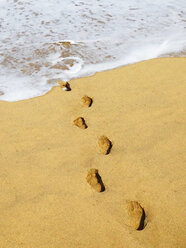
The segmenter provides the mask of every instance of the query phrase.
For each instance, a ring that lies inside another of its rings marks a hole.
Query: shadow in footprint
[[[71,88],[69,83],[67,81],[64,89],[67,91],[71,91]]]
[[[105,187],[102,180],[100,175],[97,173],[96,174],[96,175],[98,182],[101,186],[101,191],[99,192],[101,192],[105,191]]]
[[[107,151],[106,155],[108,155],[109,154],[111,150],[113,145],[111,141],[110,140],[110,145]]]
[[[144,209],[143,210],[143,214],[142,215],[140,224],[138,229],[136,230],[140,231],[144,229],[145,225],[145,217],[146,217]]]

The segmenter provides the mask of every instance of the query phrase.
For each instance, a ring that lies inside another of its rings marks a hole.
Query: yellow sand
[[[157,59],[136,64],[106,72],[98,73],[91,77],[70,81],[72,91],[62,91],[60,87],[56,87],[46,95],[29,100],[12,103],[0,102],[0,248],[121,248],[186,248],[186,193],[185,186],[186,146],[186,58],[169,58],[165,59]],[[145,209],[147,226],[141,232],[130,229],[126,209],[126,201],[137,201]],[[90,168],[97,168],[106,188],[105,192],[99,193],[92,189],[86,180],[87,172]],[[107,136],[112,142],[113,146],[109,155],[102,155],[99,150],[98,139],[101,135]],[[88,127],[85,131],[73,125],[73,120],[79,116],[84,117]],[[90,108],[86,108],[81,105],[81,99],[85,94],[93,98],[93,103]]]

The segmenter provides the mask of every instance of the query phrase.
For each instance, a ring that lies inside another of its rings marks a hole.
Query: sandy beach
[[[186,175],[185,171],[186,155],[186,58],[162,58],[142,62],[113,70],[98,73],[93,76],[77,79],[70,81],[71,91],[64,91],[59,87],[54,87],[50,92],[43,96],[18,102],[0,102],[0,229],[0,248],[7,248],[144,248],[184,248],[186,244]],[[130,219],[126,210],[127,201],[137,201],[145,211],[146,216],[143,230],[134,230],[130,225]],[[89,184],[86,179],[88,171],[93,168],[98,169],[105,187],[105,192],[96,192]],[[107,156],[99,152],[98,140],[101,135],[107,136],[112,143],[112,148]],[[81,99],[85,94],[94,100],[90,108],[81,105]],[[87,125],[86,129],[79,128],[72,122],[79,117],[83,117]]]

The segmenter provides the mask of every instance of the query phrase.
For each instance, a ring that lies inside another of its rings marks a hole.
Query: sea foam
[[[153,2],[149,0],[91,0],[87,1],[83,0],[4,0],[0,0],[0,100],[10,101],[14,101],[26,99],[44,94],[54,86],[58,80],[62,80],[67,81],[74,78],[91,75],[98,71],[102,71],[148,59],[165,56],[185,56],[186,52],[186,4],[185,0],[157,0]]]

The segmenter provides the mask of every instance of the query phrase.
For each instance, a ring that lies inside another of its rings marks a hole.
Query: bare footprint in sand
[[[112,147],[112,144],[110,140],[105,136],[101,136],[98,140],[98,144],[100,148],[100,152],[105,155],[109,154]]]
[[[102,192],[105,191],[105,187],[99,174],[97,169],[90,169],[88,172],[88,174],[86,178],[87,182],[89,183],[92,188],[98,192]]]
[[[145,211],[144,210],[138,202],[134,201],[129,201],[131,202],[127,202],[127,209],[128,215],[130,219],[130,225],[133,229],[138,230],[143,230],[144,226],[145,215]]]
[[[91,98],[87,96],[83,96],[81,99],[82,105],[86,107],[91,107],[91,106],[93,102],[92,98]]]
[[[67,91],[71,91],[70,84],[68,82],[58,81],[58,83],[62,89],[62,90]]]
[[[87,126],[83,117],[79,117],[73,121],[74,125],[82,129],[85,129],[89,126]]]

